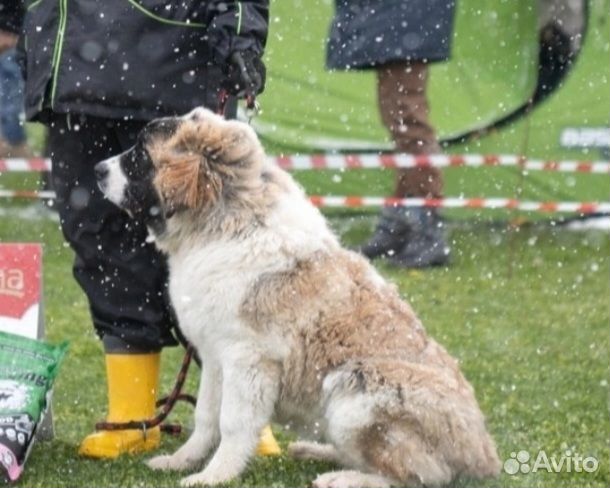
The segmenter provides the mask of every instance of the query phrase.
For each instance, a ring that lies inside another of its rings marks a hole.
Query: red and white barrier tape
[[[361,154],[331,155],[322,154],[314,155],[271,156],[268,158],[286,170],[332,169],[336,170],[345,169],[402,168],[425,167],[431,166],[440,168],[451,167],[517,166],[528,171],[539,171],[576,172],[605,174],[610,173],[610,162],[596,161],[555,161],[529,160],[513,155],[420,155],[416,156],[405,154]],[[51,165],[50,160],[41,158],[33,159],[0,159],[0,172],[33,172],[50,171]]]
[[[501,198],[450,198],[436,199],[414,198],[374,197],[344,196],[311,196],[310,198],[313,204],[319,207],[340,207],[353,208],[366,207],[395,206],[399,205],[417,207],[448,208],[495,209],[510,209],[526,211],[549,212],[573,212],[585,214],[597,212],[610,212],[610,202],[547,202],[523,201]]]
[[[10,190],[0,189],[0,198],[9,198],[32,199],[55,199],[56,196],[54,191],[43,191],[21,190]]]
[[[5,172],[46,172],[51,170],[51,160],[43,158],[22,159],[20,158],[12,158],[8,159],[0,159],[0,173]]]
[[[539,212],[572,212],[586,214],[597,212],[610,212],[610,202],[547,202],[523,201],[501,198],[447,198],[439,199],[411,198],[342,196],[310,196],[311,202],[318,207],[331,207],[354,208],[390,206],[401,205],[415,207],[448,208],[493,209],[508,209]],[[0,190],[0,198],[49,199],[55,199],[55,193],[51,191],[5,190]]]
[[[279,156],[273,158],[281,168],[293,170],[324,169],[355,169],[433,167],[443,168],[448,167],[517,166],[529,171],[539,170],[546,171],[598,173],[610,173],[610,162],[574,161],[554,161],[528,160],[523,157],[512,155],[431,155],[387,154],[353,154],[351,155],[311,155]]]

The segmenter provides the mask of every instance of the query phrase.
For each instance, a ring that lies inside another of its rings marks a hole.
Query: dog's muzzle
[[[126,189],[129,182],[120,165],[121,155],[109,158],[94,165],[94,172],[98,186],[106,198],[118,206],[122,205]]]

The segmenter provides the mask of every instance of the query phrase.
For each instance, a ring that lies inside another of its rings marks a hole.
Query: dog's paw
[[[184,488],[200,486],[206,486],[217,485],[229,481],[233,477],[216,476],[204,470],[204,471],[188,476],[184,478],[180,481],[180,486]]]
[[[289,455],[295,459],[304,460],[317,460],[333,462],[337,460],[337,453],[334,447],[329,444],[321,444],[316,442],[302,441],[297,441],[289,444],[287,450]]]
[[[188,476],[184,478],[180,481],[180,486],[184,488],[199,486],[204,486],[209,484],[203,476],[202,478],[202,473],[196,473],[196,474]]]
[[[297,441],[295,442],[291,442],[287,447],[287,454],[291,457],[302,460],[310,459],[309,452],[310,454],[309,442]]]
[[[362,473],[357,471],[335,471],[325,473],[320,475],[313,481],[312,486],[315,488],[391,488],[392,482],[382,476]]]
[[[190,467],[190,463],[184,462],[179,459],[174,455],[159,455],[148,460],[146,463],[148,467],[154,470],[159,470],[163,471],[172,470],[181,470],[186,469]]]
[[[341,472],[328,472],[317,476],[315,480],[311,483],[313,488],[348,488],[349,485],[345,483],[345,479]]]

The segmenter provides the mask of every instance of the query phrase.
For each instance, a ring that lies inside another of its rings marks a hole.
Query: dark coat
[[[357,69],[370,68],[394,61],[413,60],[441,61],[449,58],[455,5],[455,0],[336,0],[336,13],[332,23],[327,48],[327,67],[333,69]]]
[[[48,110],[58,113],[79,113],[108,118],[130,118],[147,120],[160,116],[180,114],[201,105],[213,108],[217,106],[219,89],[224,78],[222,69],[233,51],[252,50],[261,55],[266,41],[268,18],[268,0],[187,0],[176,2],[161,0],[34,0],[29,6],[21,23],[21,47],[26,85],[25,92],[26,115],[30,119],[43,119]],[[11,27],[0,12],[0,26]],[[0,4],[13,3],[17,0],[0,0]]]
[[[0,30],[1,30],[13,33],[18,33],[19,31],[24,8],[20,1],[12,0],[0,0]]]

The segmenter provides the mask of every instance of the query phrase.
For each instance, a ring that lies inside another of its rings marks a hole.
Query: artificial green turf
[[[559,487],[610,486],[608,397],[609,349],[610,244],[607,233],[574,234],[567,231],[538,226],[509,231],[502,227],[487,227],[468,224],[452,228],[453,265],[423,272],[394,270],[382,262],[376,262],[383,274],[396,283],[419,314],[430,333],[460,359],[465,374],[473,384],[504,461],[514,452],[526,450],[535,455],[543,448],[549,456],[560,457],[568,448],[601,461],[597,473],[536,473],[513,475],[502,474],[497,480],[484,483],[459,482],[457,486]],[[71,252],[63,242],[57,224],[46,219],[25,221],[18,215],[0,217],[0,241],[35,241],[44,243],[45,314],[49,341],[70,340],[71,347],[56,384],[54,402],[56,441],[36,444],[18,486],[79,487],[176,486],[181,475],[152,473],[143,463],[146,455],[109,461],[86,460],[76,456],[78,442],[104,414],[105,388],[102,351],[89,322],[86,302],[70,276]],[[256,459],[234,486],[307,486],[316,475],[331,467],[320,463],[296,462],[284,456],[274,459]],[[333,224],[349,244],[360,241],[371,229],[371,218],[333,219]],[[164,352],[163,391],[169,391],[183,352],[176,349]],[[182,437],[163,439],[162,451],[172,451],[186,439]],[[174,418],[189,426],[191,414],[189,407],[181,406]],[[196,390],[196,367],[189,378],[188,390]],[[290,436],[277,429],[284,445]]]

